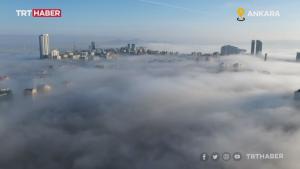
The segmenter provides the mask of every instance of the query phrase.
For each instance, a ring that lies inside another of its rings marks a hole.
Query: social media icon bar
[[[209,156],[208,153],[202,153],[200,156],[200,160],[203,161],[208,161],[209,160]]]
[[[228,152],[225,152],[220,155],[218,152],[214,152],[210,155],[207,153],[202,153],[200,156],[200,160],[205,162],[206,161],[210,160],[215,161],[215,162],[220,160],[221,158],[224,161],[230,161],[231,159],[235,161],[239,161],[242,160],[242,153],[238,152],[236,152],[232,154]]]
[[[233,160],[238,161],[240,161],[242,158],[242,154],[238,152],[235,152],[232,156]]]
[[[215,152],[213,154],[212,152],[211,159],[214,161],[218,161],[220,157],[219,153]]]
[[[226,152],[222,154],[222,159],[225,161],[229,161],[231,158],[231,154],[227,152]]]

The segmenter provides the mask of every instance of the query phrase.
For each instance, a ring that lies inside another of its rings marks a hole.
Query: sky
[[[24,35],[33,35],[48,32],[46,33],[61,35],[91,36],[108,37],[124,39],[137,39],[153,41],[161,41],[193,43],[245,41],[252,39],[275,40],[300,40],[300,23],[297,21],[300,15],[298,8],[300,2],[296,0],[285,1],[283,0],[254,0],[250,1],[242,0],[157,0],[87,0],[83,1],[79,0],[74,0],[70,1],[64,0],[2,0],[0,7],[0,21],[1,19],[0,35]],[[15,9],[31,9],[33,8],[60,8],[63,12],[63,18],[48,19],[39,19],[28,17],[17,17]],[[245,22],[236,22],[237,15],[235,10],[239,7],[243,7],[247,10],[280,10],[281,17],[248,17]]]

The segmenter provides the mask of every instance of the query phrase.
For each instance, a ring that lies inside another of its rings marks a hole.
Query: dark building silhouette
[[[267,61],[268,57],[268,55],[269,54],[265,53],[264,61]]]
[[[134,51],[136,50],[136,45],[134,44],[131,45],[131,50]]]
[[[261,55],[262,53],[262,41],[258,40],[256,42],[256,55]]]
[[[254,55],[255,53],[255,40],[252,40],[251,45],[251,55]]]
[[[238,48],[238,47],[233,46],[229,45],[224,45],[226,46],[222,46],[221,49],[221,55],[232,55],[239,54],[245,52],[246,52],[246,50]]]
[[[92,41],[91,44],[91,50],[96,50],[96,45],[94,41]]]
[[[133,55],[137,53],[136,46],[135,44],[128,44],[127,47],[127,52],[128,54],[132,54]]]
[[[251,55],[261,55],[262,53],[262,41],[258,40],[252,40],[251,43]]]
[[[131,48],[131,44],[128,44],[127,46],[128,52],[129,52]]]
[[[300,52],[297,52],[296,61],[299,62],[300,62]]]

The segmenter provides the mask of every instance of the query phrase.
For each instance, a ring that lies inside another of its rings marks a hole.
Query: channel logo
[[[47,9],[49,8],[45,9],[45,8],[43,9],[31,9],[33,10],[20,9],[16,10],[16,12],[17,16],[22,17],[40,17],[38,18],[48,17],[53,18],[58,17],[62,17],[62,10],[60,9]]]

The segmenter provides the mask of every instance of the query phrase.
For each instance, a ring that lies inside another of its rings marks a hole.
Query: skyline
[[[178,0],[171,1],[169,0],[129,0],[125,1],[119,0],[106,0],[99,2],[92,0],[81,3],[77,0],[71,2],[67,1],[53,1],[47,0],[40,2],[36,0],[26,1],[21,2],[16,0],[11,1],[5,0],[0,8],[2,14],[0,18],[5,23],[0,29],[0,34],[39,34],[45,32],[52,34],[89,36],[93,35],[124,39],[130,38],[151,41],[155,40],[159,41],[182,42],[195,43],[211,41],[214,42],[218,41],[225,42],[230,40],[237,41],[245,41],[249,39],[278,40],[300,40],[300,33],[297,31],[300,27],[300,23],[294,22],[299,15],[296,8],[300,3],[294,0],[287,3],[277,0],[273,1],[267,0],[253,2],[216,0],[208,2],[192,0],[185,2]],[[45,18],[39,19],[28,17],[17,17],[15,9],[29,9],[38,8],[62,8],[63,18]],[[268,18],[264,17],[248,17],[246,21],[242,23],[236,22],[236,9],[241,6],[247,10],[280,10],[281,17],[273,17]]]
[[[93,41],[98,48],[119,48],[120,46],[124,46],[124,44],[133,43],[137,44],[141,47],[143,47],[154,50],[165,51],[175,51],[181,53],[187,54],[193,52],[209,53],[213,53],[220,50],[220,47],[228,45],[232,45],[237,46],[242,49],[246,49],[248,53],[251,51],[250,40],[243,42],[230,41],[226,42],[210,43],[198,43],[191,44],[179,43],[152,41],[145,41],[137,39],[126,40],[126,39],[108,39],[101,38],[97,36],[82,37],[67,35],[69,36],[59,35],[51,35],[50,41],[49,43],[52,49],[57,49],[65,51],[69,51],[74,49],[74,47],[77,49],[82,50],[86,49]],[[39,48],[39,38],[36,38],[40,35],[0,35],[2,41],[0,41],[0,51],[3,53],[22,53],[33,57],[39,53],[36,53]],[[264,51],[274,56],[278,56],[283,55],[288,58],[294,58],[295,54],[299,51],[299,45],[300,41],[264,41]],[[48,34],[47,32],[42,34]]]

